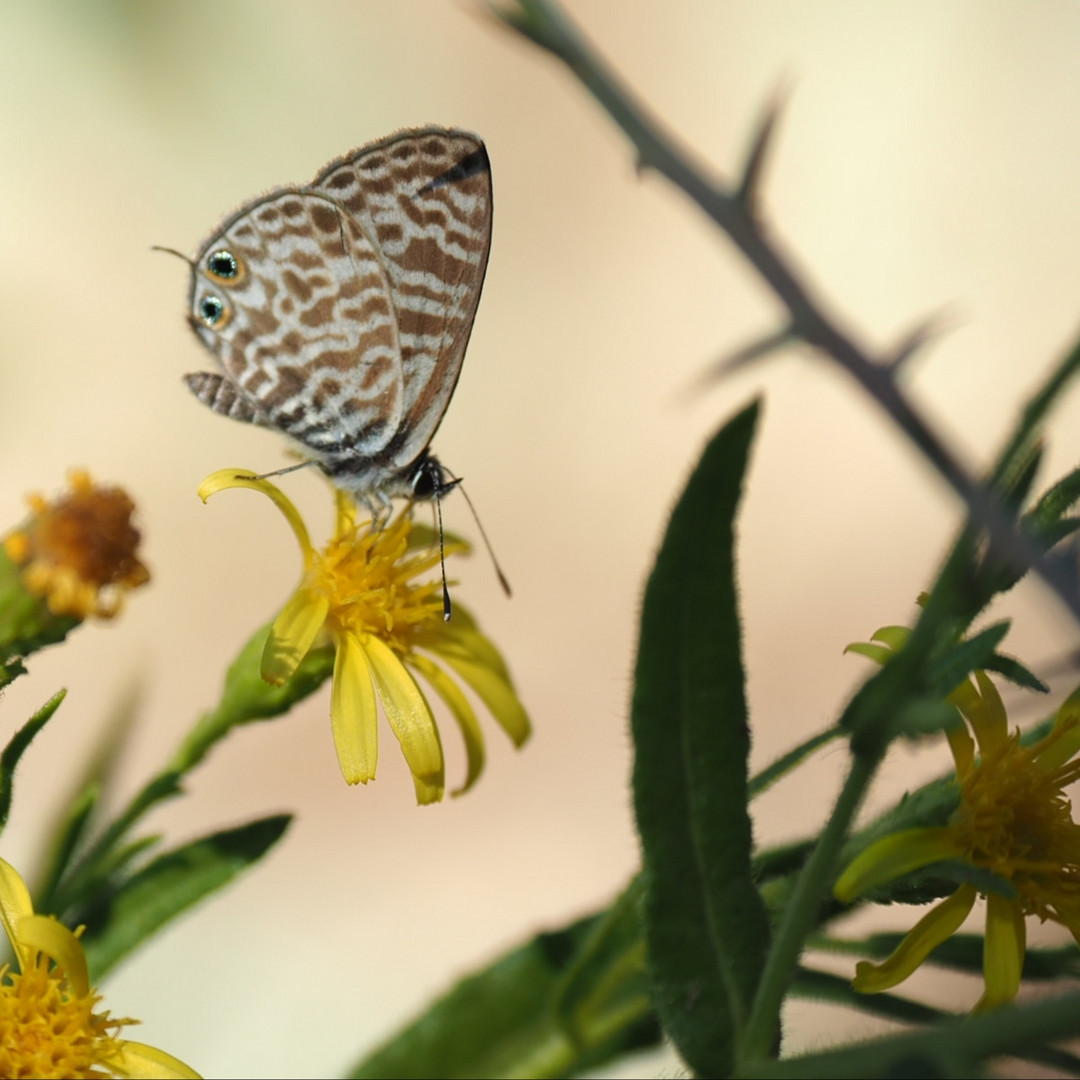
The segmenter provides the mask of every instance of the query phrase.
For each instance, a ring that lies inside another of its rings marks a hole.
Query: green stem
[[[875,772],[880,759],[878,755],[863,754],[855,756],[834,810],[798,879],[774,938],[749,1019],[740,1041],[739,1060],[762,1060],[773,1056],[781,1005],[795,975],[805,940],[815,925],[817,911],[832,882],[838,857],[849,828]]]

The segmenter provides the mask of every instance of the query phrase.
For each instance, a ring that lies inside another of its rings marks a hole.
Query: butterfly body
[[[481,140],[464,132],[429,127],[400,133],[330,162],[309,186],[277,190],[240,208],[203,244],[191,266],[190,321],[198,337],[215,356],[221,371],[186,375],[187,385],[204,404],[228,417],[282,431],[341,488],[379,511],[395,496],[425,497],[444,486],[442,469],[427,450],[456,385],[482,288],[491,236],[491,184],[489,160]]]

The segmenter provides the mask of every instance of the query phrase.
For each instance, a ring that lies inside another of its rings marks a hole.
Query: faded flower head
[[[121,488],[95,485],[87,472],[73,469],[69,475],[70,492],[51,502],[36,494],[27,497],[32,513],[28,521],[3,539],[4,554],[19,568],[22,585],[29,593],[44,600],[53,615],[84,619],[91,615],[108,619],[120,612],[125,594],[149,581],[149,572],[137,555],[140,535],[130,520],[136,505]]]
[[[262,678],[278,686],[288,681],[310,649],[327,642],[336,650],[330,716],[341,773],[349,784],[366,783],[376,775],[379,701],[412,772],[419,804],[440,801],[445,789],[444,762],[439,731],[425,694],[413,675],[418,673],[447,706],[462,732],[467,754],[467,776],[455,796],[471,787],[484,767],[484,740],[472,706],[448,668],[478,696],[518,747],[530,734],[530,723],[499,652],[460,604],[455,604],[452,621],[444,621],[440,581],[430,575],[439,562],[439,552],[421,539],[407,507],[382,528],[356,521],[356,503],[337,491],[335,532],[321,551],[314,548],[297,509],[278,487],[241,470],[223,470],[209,476],[198,489],[203,498],[229,487],[250,487],[270,497],[288,520],[300,545],[304,566],[300,583],[274,622],[262,656]],[[467,550],[464,542],[451,540],[446,546],[447,558]]]

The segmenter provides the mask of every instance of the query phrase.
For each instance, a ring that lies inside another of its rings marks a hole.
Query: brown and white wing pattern
[[[404,132],[362,148],[326,167],[309,187],[278,190],[241,208],[202,246],[193,264],[190,319],[198,336],[219,361],[223,373],[188,375],[187,384],[201,401],[226,416],[278,429],[298,441],[340,486],[364,498],[400,493],[411,465],[424,455],[456,385],[480,296],[491,238],[491,170],[482,141],[467,133],[431,128]]]
[[[404,132],[369,146],[326,167],[310,188],[331,198],[372,237],[387,273],[398,326],[404,381],[404,418],[388,449],[388,464],[403,470],[425,450],[441,420],[457,382],[480,297],[491,241],[492,195],[490,166],[484,144],[472,134],[433,128]]]

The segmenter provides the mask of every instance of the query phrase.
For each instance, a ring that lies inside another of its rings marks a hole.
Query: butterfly
[[[189,324],[217,361],[221,371],[188,374],[184,382],[200,401],[221,415],[283,432],[345,492],[365,503],[376,517],[389,512],[392,497],[432,498],[454,485],[428,447],[444,415],[457,382],[479,302],[491,241],[492,201],[490,163],[482,140],[462,131],[431,127],[399,132],[331,161],[308,186],[280,188],[249,202],[224,221],[191,261]]]

